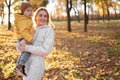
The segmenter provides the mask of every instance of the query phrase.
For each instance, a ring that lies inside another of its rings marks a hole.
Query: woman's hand
[[[21,52],[25,51],[25,45],[21,45],[20,43],[20,50]]]
[[[25,52],[25,45],[21,44],[22,43],[17,43],[16,46],[17,51],[23,52],[24,50]]]

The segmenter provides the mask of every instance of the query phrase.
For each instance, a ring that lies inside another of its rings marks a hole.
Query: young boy
[[[22,3],[20,8],[21,10],[21,14],[15,14],[15,22],[14,20],[16,32],[18,38],[18,42],[22,45],[23,44],[32,44],[34,31],[33,25],[31,17],[32,17],[32,12],[33,8],[31,4],[29,3],[24,3],[26,2]],[[27,61],[30,56],[30,53],[26,51],[22,52],[21,53],[21,54],[18,59],[17,61],[17,65],[16,66],[15,71],[20,73],[22,76],[26,76],[25,69],[24,71],[26,61]]]

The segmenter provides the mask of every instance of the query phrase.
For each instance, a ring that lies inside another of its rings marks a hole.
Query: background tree
[[[11,11],[10,13],[11,9],[10,11],[11,4],[11,0],[5,0],[5,2],[8,8],[8,30],[12,29],[11,28],[10,15]]]
[[[97,17],[96,18],[98,21],[99,23],[100,17],[100,7],[99,6],[100,0],[94,0],[95,5],[97,6],[96,15]]]
[[[48,0],[29,0],[29,2],[33,5],[35,10],[39,7],[44,7],[48,4]]]
[[[116,20],[118,17],[117,12],[117,8],[119,5],[116,1],[114,2],[112,2],[112,7],[114,11],[115,16]]]
[[[67,20],[68,32],[71,32],[71,23],[70,12],[72,8],[72,0],[66,0],[66,6],[67,16]]]
[[[108,22],[110,19],[110,13],[109,9],[112,5],[112,0],[104,0],[105,4],[106,4],[107,16]]]
[[[3,21],[4,17],[5,13],[4,15],[4,3],[2,2],[0,2],[0,11],[1,23],[3,26]]]
[[[72,7],[74,11],[75,15],[76,18],[79,23],[80,21],[80,9],[79,11],[78,6],[80,3],[81,2],[77,0],[73,0],[72,5],[74,7]]]
[[[87,32],[87,28],[88,18],[86,11],[86,0],[84,0],[84,31]]]

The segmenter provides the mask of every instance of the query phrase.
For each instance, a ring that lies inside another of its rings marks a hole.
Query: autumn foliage
[[[55,26],[56,26],[54,30],[55,32],[55,40],[54,47],[51,54],[47,57],[46,58],[46,62],[45,73],[43,77],[43,80],[119,80],[120,78],[120,29],[120,22],[119,20],[117,21],[106,21],[105,23],[101,22],[91,21],[88,25],[88,32],[84,32],[83,27],[84,29],[84,24],[83,22],[77,23],[79,22],[72,22],[72,31],[70,34],[67,30],[67,27],[66,22],[54,22]],[[15,49],[16,40],[16,36],[13,30],[7,30],[7,27],[0,25],[0,74],[0,80],[22,80],[22,77],[14,72],[13,69],[14,69],[16,60],[19,54]]]

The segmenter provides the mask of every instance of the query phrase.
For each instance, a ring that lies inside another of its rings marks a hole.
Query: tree
[[[117,11],[117,7],[120,5],[116,2],[112,2],[112,7],[114,11],[115,15],[116,20],[118,18]]]
[[[0,3],[0,14],[1,20],[1,24],[3,24],[4,14],[4,3],[2,3],[4,2]]]
[[[84,0],[84,31],[87,32],[87,22],[88,24],[87,20],[88,22],[88,17],[86,11],[86,0]]]
[[[67,20],[68,32],[71,32],[71,21],[70,16],[70,12],[72,8],[72,0],[66,0],[66,4],[67,16]]]
[[[99,12],[100,8],[101,7],[98,7],[98,9],[96,11],[97,19],[99,23],[100,15],[100,10]],[[100,4],[99,5],[100,1],[101,0],[96,0],[94,1],[96,5],[97,6],[101,5]]]
[[[110,16],[109,7],[112,5],[111,0],[95,0],[95,4],[97,5],[99,10],[102,9],[103,21],[104,23],[105,19],[105,15],[107,14],[107,19],[110,20]]]
[[[44,7],[48,4],[48,0],[29,0],[29,1],[34,7],[36,9],[39,7]]]
[[[8,8],[8,30],[12,29],[11,28],[10,15],[10,10],[11,4],[11,0],[5,0],[5,2]]]
[[[104,0],[104,2],[106,5],[107,14],[108,22],[110,19],[110,14],[109,7],[112,6],[112,1],[110,0]]]
[[[75,13],[75,16],[78,22],[80,22],[80,14],[79,16],[80,12],[78,8],[78,4],[79,4],[78,0],[73,0],[72,4],[73,2],[72,6],[74,7],[72,7]],[[77,15],[78,13],[78,17]]]

